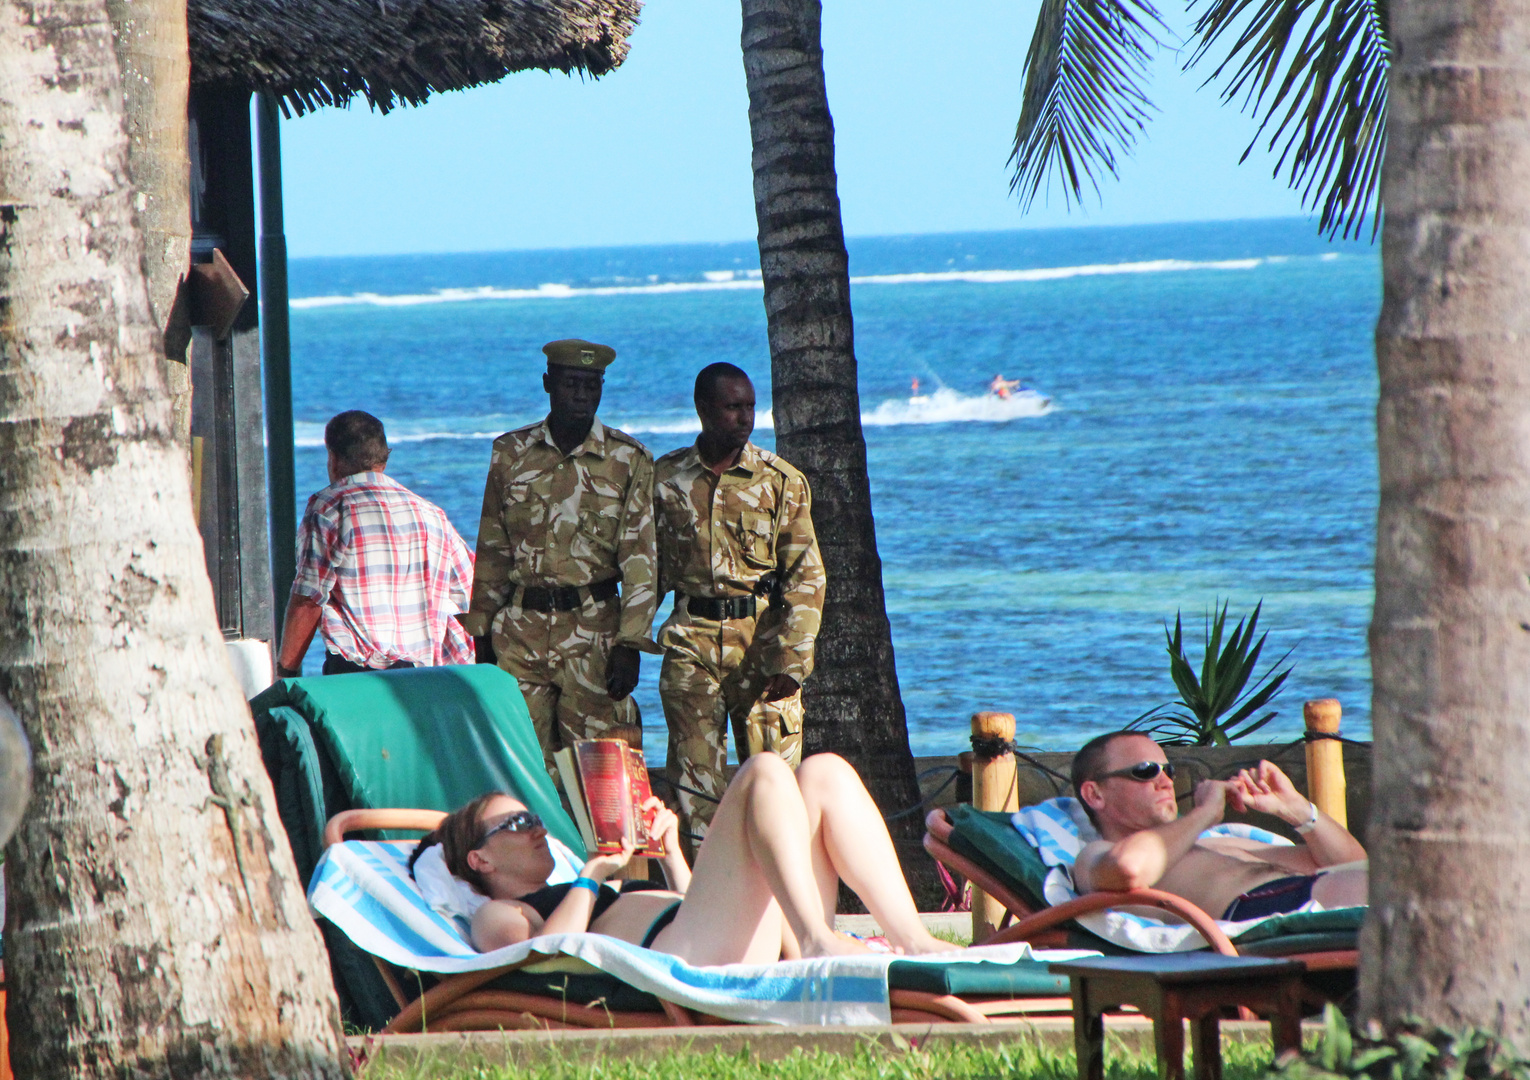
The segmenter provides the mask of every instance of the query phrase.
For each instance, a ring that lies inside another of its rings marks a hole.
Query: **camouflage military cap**
[[[602,371],[616,358],[616,351],[608,346],[579,339],[564,339],[547,343],[542,350],[546,355],[549,365],[564,366],[587,370]]]

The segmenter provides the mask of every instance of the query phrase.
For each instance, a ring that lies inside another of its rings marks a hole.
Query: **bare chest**
[[[1212,841],[1200,841],[1159,880],[1158,888],[1194,902],[1214,917],[1219,917],[1229,904],[1240,895],[1264,883],[1286,875],[1288,871],[1237,847],[1223,847]]]

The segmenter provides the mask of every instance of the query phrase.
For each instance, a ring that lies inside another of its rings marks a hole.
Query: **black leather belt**
[[[518,601],[523,609],[545,613],[576,610],[582,607],[586,596],[595,603],[611,599],[619,594],[619,579],[613,578],[584,587],[576,586],[516,586],[510,598],[511,605]]]
[[[740,618],[753,618],[757,611],[756,597],[752,596],[717,598],[686,596],[685,601],[687,610],[692,616],[717,621]]]

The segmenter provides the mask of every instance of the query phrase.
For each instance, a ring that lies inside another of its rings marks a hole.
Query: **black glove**
[[[768,598],[768,607],[772,609],[783,609],[786,605],[782,575],[776,571],[770,571],[760,578],[753,590],[755,597],[763,599]]]
[[[622,700],[630,694],[638,682],[641,653],[630,645],[619,644],[612,647],[607,664],[607,695],[613,700]]]

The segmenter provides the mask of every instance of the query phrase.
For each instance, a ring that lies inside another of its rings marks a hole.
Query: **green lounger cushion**
[[[889,989],[917,990],[941,995],[950,994],[967,997],[1052,997],[1070,995],[1069,978],[1050,974],[1048,963],[1029,958],[1007,964],[986,961],[944,963],[895,961],[888,970]]]
[[[1044,899],[1043,885],[1049,870],[1035,849],[1026,843],[1014,827],[1009,813],[977,810],[966,804],[958,804],[945,809],[954,830],[948,845],[957,853],[969,859],[1015,890],[1029,905],[1038,910],[1047,906]]]
[[[1312,934],[1341,932],[1356,933],[1360,928],[1367,909],[1363,906],[1320,911],[1298,912],[1272,917],[1245,931],[1236,941],[1252,943],[1295,933]]]
[[[1358,931],[1352,930],[1332,933],[1295,933],[1285,936],[1247,943],[1240,938],[1233,939],[1241,955],[1283,957],[1322,952],[1333,952],[1353,950],[1358,947]]]
[[[1357,936],[1367,911],[1366,907],[1351,907],[1324,911],[1295,912],[1266,919],[1233,939],[1240,952],[1265,955],[1350,949],[1356,948]]]
[[[542,817],[552,834],[577,851],[583,844],[542,765],[541,753],[516,679],[493,665],[459,665],[282,680],[251,701],[258,730],[270,726],[289,736],[299,717],[308,724],[319,758],[330,766],[347,805],[338,807],[329,799],[325,816],[350,808],[418,808],[448,811],[489,790],[509,791]],[[316,783],[310,777],[298,786],[310,798]]]
[[[267,712],[257,714],[257,732],[263,760],[274,787],[278,813],[283,823],[305,890],[322,851],[322,833],[330,806],[346,807],[350,805],[333,767],[314,743],[312,728],[302,714],[286,706],[274,706]]]

